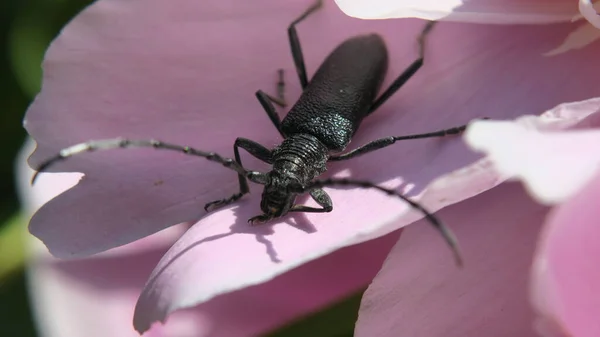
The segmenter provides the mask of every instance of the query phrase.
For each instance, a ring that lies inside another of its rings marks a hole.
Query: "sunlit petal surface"
[[[600,15],[598,12],[598,8],[600,8],[600,3],[596,2],[595,4],[590,0],[579,0],[579,9],[582,16],[591,24],[596,28],[600,29]]]
[[[551,204],[562,202],[571,197],[587,184],[600,166],[600,148],[596,145],[600,143],[600,130],[596,129],[575,130],[563,132],[554,132],[541,128],[529,118],[522,118],[515,121],[478,121],[473,123],[466,132],[465,139],[474,149],[484,152],[501,173],[512,178],[522,180],[531,192],[540,202]],[[575,112],[587,112],[591,114],[600,114],[600,98],[581,102],[566,104],[561,108]]]
[[[365,19],[408,18],[418,18],[430,20],[443,20],[465,22],[510,24],[533,23],[547,23],[569,21],[577,12],[577,4],[571,0],[548,0],[544,1],[530,0],[473,0],[469,1],[463,0],[335,0],[340,9],[350,16]]]

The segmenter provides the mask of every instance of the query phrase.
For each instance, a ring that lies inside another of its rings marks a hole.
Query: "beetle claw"
[[[251,225],[259,225],[267,222],[272,219],[272,217],[268,215],[264,214],[250,218],[248,221]]]

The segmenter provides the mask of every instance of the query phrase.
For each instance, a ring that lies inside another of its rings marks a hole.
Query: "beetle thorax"
[[[297,190],[305,186],[316,177],[326,170],[326,162],[328,158],[328,150],[318,139],[310,135],[300,134],[286,138],[281,145],[274,150],[274,159],[272,171],[267,174],[269,178],[268,182],[265,186],[262,194],[261,209],[267,214],[275,216],[280,216],[286,213],[292,207],[297,195]]]
[[[283,178],[290,179],[295,181],[303,186],[321,174],[326,171],[326,163],[328,159],[328,150],[326,146],[319,141],[316,137],[306,134],[297,134],[289,137],[284,140],[281,145],[276,148],[273,153],[274,159],[272,171]]]

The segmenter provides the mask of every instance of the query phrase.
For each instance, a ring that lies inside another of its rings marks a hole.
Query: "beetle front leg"
[[[331,198],[323,189],[317,188],[309,192],[310,196],[323,208],[316,208],[303,205],[294,205],[288,212],[301,212],[320,213],[331,212],[333,208]]]
[[[241,167],[242,165],[239,148],[242,148],[256,158],[267,163],[272,164],[272,151],[257,142],[244,138],[237,138],[234,144],[234,150],[235,160]],[[207,203],[203,208],[208,212],[236,201],[249,192],[249,188],[246,176],[238,173],[238,176],[240,191],[227,198],[222,199]],[[254,174],[258,174],[258,172],[253,172]]]

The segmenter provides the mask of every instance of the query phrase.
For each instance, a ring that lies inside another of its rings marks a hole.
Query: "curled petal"
[[[335,0],[340,9],[349,16],[364,19],[411,18],[478,23],[515,24],[569,22],[578,9],[572,1],[555,0],[547,1],[525,0],[477,0],[473,1],[455,0]]]
[[[513,122],[505,121],[478,121],[471,124],[466,133],[465,140],[473,149],[485,152],[501,174],[513,178],[523,180],[528,189],[540,202],[550,204],[559,203],[571,197],[590,181],[600,165],[600,149],[596,146],[600,141],[600,131],[595,129],[587,130],[576,130],[561,132],[552,132],[541,130],[539,126],[532,122],[531,118],[523,117]],[[566,104],[558,108],[573,111],[578,111],[591,114],[600,113],[600,98],[581,102]]]
[[[579,0],[579,10],[582,16],[592,25],[596,28],[600,29],[600,15],[596,8],[600,6],[598,3],[594,4],[591,0]]]
[[[580,26],[570,33],[561,44],[557,47],[544,54],[546,56],[554,56],[573,50],[583,48],[600,39],[600,30],[593,26],[588,24],[585,24]]]
[[[597,221],[600,215],[597,203],[600,197],[600,177],[597,173],[584,189],[561,205],[556,207],[548,218],[544,232],[537,249],[532,282],[532,292],[533,302],[541,316],[541,320],[544,324],[545,332],[549,331],[561,333],[565,336],[584,337],[600,336],[600,325],[597,320],[600,315],[600,273],[598,267],[600,263],[600,228]]]

